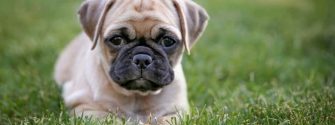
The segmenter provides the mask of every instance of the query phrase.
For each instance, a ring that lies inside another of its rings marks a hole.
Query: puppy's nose
[[[132,62],[133,60],[133,62],[138,68],[143,69],[148,68],[146,67],[152,63],[152,57],[146,54],[138,54],[134,56]]]

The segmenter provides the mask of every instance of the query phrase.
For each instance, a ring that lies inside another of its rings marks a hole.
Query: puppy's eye
[[[107,42],[113,45],[114,46],[118,46],[122,45],[126,43],[126,41],[123,37],[117,36],[115,37],[107,38],[106,41]]]
[[[173,46],[176,42],[175,40],[169,37],[163,37],[160,42],[160,44],[164,47],[169,47]]]

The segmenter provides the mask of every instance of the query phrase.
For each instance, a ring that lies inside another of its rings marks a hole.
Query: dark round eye
[[[167,37],[165,37],[161,39],[160,44],[164,47],[169,47],[173,46],[176,42],[174,39]]]
[[[115,46],[119,46],[125,44],[126,40],[123,38],[119,36],[115,36],[117,37],[112,37],[107,39],[106,41],[111,44]]]

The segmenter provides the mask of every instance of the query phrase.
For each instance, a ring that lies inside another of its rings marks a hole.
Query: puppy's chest
[[[149,116],[151,114],[156,114],[156,111],[155,111],[157,104],[154,103],[156,102],[152,100],[147,98],[132,98],[134,99],[129,99],[127,102],[120,105],[120,109],[122,109],[126,116],[135,117]]]

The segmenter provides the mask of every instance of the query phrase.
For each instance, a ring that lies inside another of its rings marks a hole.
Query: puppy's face
[[[97,20],[96,26],[101,25],[100,29],[98,28],[87,27],[83,26],[86,32],[91,38],[98,37],[98,47],[105,62],[109,66],[103,67],[108,70],[108,74],[113,81],[120,86],[129,91],[138,91],[142,92],[155,91],[159,90],[163,87],[170,84],[174,79],[175,75],[173,69],[180,61],[183,50],[185,42],[191,42],[186,40],[182,31],[180,15],[177,15],[183,12],[178,12],[178,9],[182,9],[179,3],[168,0],[118,0],[107,3],[102,0],[98,4],[97,1],[90,1],[87,6],[82,5],[86,12],[80,12],[82,23],[89,22],[91,21],[83,20],[82,17],[83,13],[88,13],[90,6],[88,6],[94,4],[95,11],[100,11],[99,16],[91,15],[91,17],[98,17],[102,20]],[[85,14],[84,18],[90,18]],[[89,31],[90,28],[96,31]],[[207,17],[205,12],[203,15]],[[97,34],[91,34],[95,32]]]
[[[106,54],[110,65],[109,74],[112,79],[119,85],[129,90],[136,90],[144,92],[147,91],[155,91],[169,84],[173,81],[174,77],[173,67],[175,66],[179,59],[183,49],[180,36],[176,29],[176,27],[170,24],[165,24],[161,21],[155,20],[149,17],[145,20],[130,20],[117,23],[113,23],[107,27],[104,34],[103,43],[100,47],[103,47]]]

